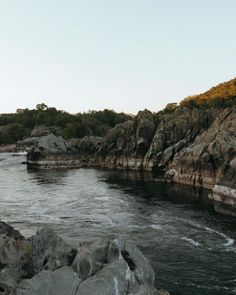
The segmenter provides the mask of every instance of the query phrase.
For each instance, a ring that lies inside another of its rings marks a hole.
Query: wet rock
[[[16,287],[17,287],[19,280],[20,282],[21,277],[17,269],[15,269],[5,268],[0,271],[0,294],[4,295],[8,295],[13,294]]]
[[[29,241],[32,251],[33,266],[36,273],[42,270],[54,270],[63,266],[71,265],[77,252],[74,248],[69,245],[58,235],[51,229],[47,227],[44,227],[36,233],[36,235],[30,238]]]
[[[32,275],[32,267],[31,250],[28,244],[24,238],[19,232],[15,230],[10,226],[5,223],[0,222],[0,271],[4,268],[14,269],[18,271],[19,275],[22,277],[26,277]]]
[[[99,239],[93,242],[79,244],[78,251],[70,246],[58,235],[52,230],[46,227],[43,228],[27,241],[20,233],[5,223],[0,223],[0,259],[1,263],[0,276],[0,294],[7,295],[86,295],[92,295],[101,294],[106,295],[147,294],[152,295],[165,294],[159,292],[154,286],[154,272],[148,261],[136,247],[130,242],[117,239],[113,240]]]
[[[75,295],[80,283],[80,280],[76,274],[71,267],[65,266],[53,272],[51,271],[42,271],[34,277],[32,279],[24,280],[20,283],[16,291],[15,295],[71,295]]]
[[[121,240],[105,241],[100,240],[85,246],[78,249],[78,253],[73,264],[74,269],[77,271],[79,276],[83,281],[79,287],[78,294],[115,294],[129,294],[131,293],[135,294],[140,289],[147,293],[139,293],[142,294],[158,294],[156,289],[154,287],[154,271],[146,259],[138,249],[130,242]]]
[[[78,291],[78,295],[91,295],[106,294],[108,295],[127,294],[129,289],[129,283],[131,282],[130,278],[126,277],[126,271],[130,272],[129,271],[126,262],[123,260],[120,261],[118,260],[111,264],[107,265],[99,272],[94,276],[82,282],[80,286]]]
[[[16,240],[23,240],[24,238],[20,233],[20,232],[16,230],[8,224],[4,222],[0,221],[0,235],[3,235]]]
[[[86,243],[81,246],[78,248],[78,252],[74,260],[72,265],[73,269],[77,272],[82,281],[93,275],[98,271],[102,269],[103,265],[107,263],[107,253],[109,245],[109,240],[99,239],[91,243]]]

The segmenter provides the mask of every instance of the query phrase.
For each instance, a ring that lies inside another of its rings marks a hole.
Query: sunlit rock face
[[[236,207],[236,196],[235,192],[236,186],[236,113],[234,108],[230,109],[227,109],[220,113],[218,117],[214,121],[209,128],[200,133],[192,143],[174,156],[173,160],[169,165],[166,174],[166,178],[175,182],[180,182],[196,186],[200,186],[208,188],[213,188],[212,193],[210,196],[213,199]]]

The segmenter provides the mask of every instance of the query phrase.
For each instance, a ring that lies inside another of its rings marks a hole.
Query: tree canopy
[[[75,137],[80,138],[86,135],[104,136],[108,130],[112,128],[117,124],[122,123],[132,118],[131,116],[124,113],[116,113],[115,111],[106,109],[102,111],[91,111],[83,113],[72,114],[52,107],[48,107],[45,103],[37,104],[36,108],[31,110],[27,109],[18,109],[16,113],[8,114],[0,114],[0,144],[13,143],[23,138],[31,136],[34,129],[40,126],[56,127],[58,132],[65,138],[71,138]]]

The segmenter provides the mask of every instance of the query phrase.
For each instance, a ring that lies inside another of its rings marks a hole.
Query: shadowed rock
[[[32,251],[32,255],[34,270],[36,273],[42,270],[54,270],[63,266],[71,265],[77,252],[74,248],[70,246],[59,236],[51,229],[46,227],[38,231],[35,236],[34,236],[29,239],[29,243],[31,247]]]
[[[78,250],[76,250],[69,245],[58,235],[52,230],[46,227],[39,230],[36,234],[27,241],[20,233],[4,223],[0,223],[0,259],[1,263],[0,276],[0,294],[5,295],[98,295],[123,295],[130,294],[165,295],[154,288],[154,272],[148,261],[136,247],[130,241],[99,239],[93,242],[83,243],[78,246]]]

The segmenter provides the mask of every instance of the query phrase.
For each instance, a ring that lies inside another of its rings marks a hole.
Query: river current
[[[207,199],[207,191],[197,191],[185,186],[167,185],[163,183],[156,183],[139,174],[103,170],[85,169],[27,171],[26,166],[20,163],[26,159],[24,155],[0,154],[0,216],[1,220],[9,223],[27,237],[35,233],[38,227],[43,224],[49,225],[71,242],[97,239],[98,237],[107,238],[119,237],[131,240],[140,248],[151,263],[155,271],[157,286],[167,290],[176,295],[217,295],[236,294],[236,217],[225,216],[215,212],[213,206]]]

